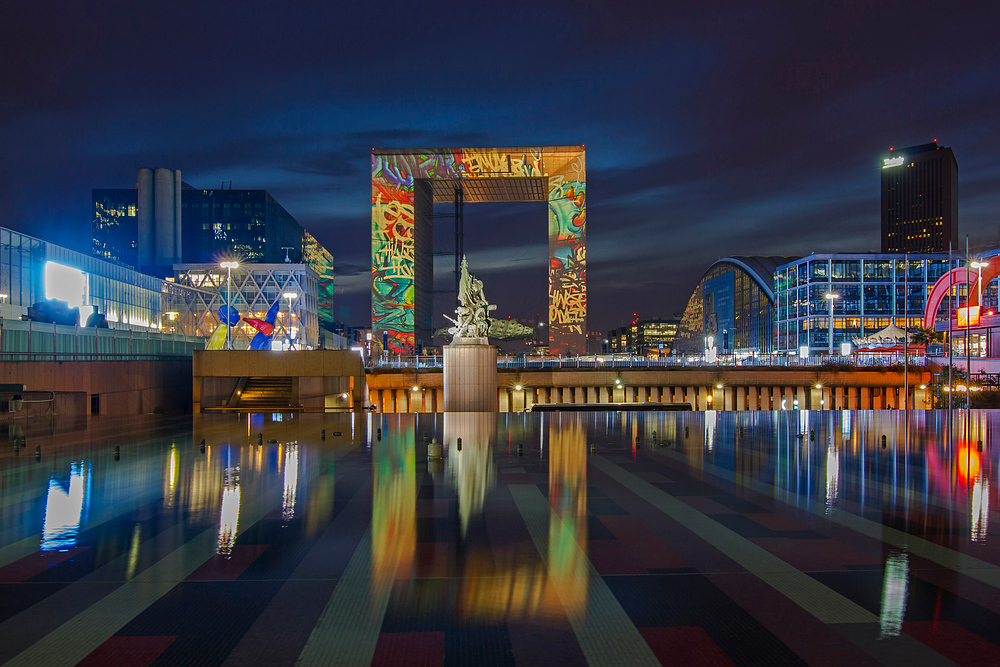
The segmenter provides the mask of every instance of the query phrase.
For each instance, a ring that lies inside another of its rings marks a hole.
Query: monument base
[[[490,345],[486,337],[478,338],[457,338],[450,344],[443,347],[444,412],[498,412],[497,375],[497,348]]]

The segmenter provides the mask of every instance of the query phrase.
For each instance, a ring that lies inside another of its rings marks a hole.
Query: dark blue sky
[[[337,262],[341,315],[357,326],[369,321],[370,148],[375,147],[586,144],[588,155],[588,282],[591,330],[607,330],[636,312],[645,317],[669,316],[682,308],[695,282],[714,259],[731,254],[798,254],[879,249],[879,158],[886,149],[931,141],[954,148],[960,167],[960,232],[976,244],[1000,244],[1000,11],[997,4],[903,1],[638,3],[592,0],[582,2],[426,3],[126,2],[22,3],[0,11],[0,223],[76,249],[89,250],[91,188],[133,186],[139,166],[170,166],[196,187],[266,188],[332,251]],[[545,206],[481,206],[466,207],[467,251],[500,315],[533,316],[545,307]],[[441,272],[439,288],[448,288],[451,278]]]

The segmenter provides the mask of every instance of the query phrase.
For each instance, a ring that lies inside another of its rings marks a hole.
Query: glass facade
[[[679,320],[659,320],[644,320],[610,331],[607,336],[609,352],[638,355],[669,355],[672,350],[679,326]]]
[[[332,255],[310,234],[265,190],[200,190],[184,184],[181,194],[182,256],[185,264],[214,264],[233,257],[241,263],[274,264],[288,262],[308,264],[319,277],[319,317],[325,322],[334,322],[334,260]],[[94,189],[93,194],[94,217],[93,224],[93,255],[132,267],[138,267],[138,220],[136,213],[137,189]]]
[[[69,305],[92,306],[105,315],[110,327],[142,330],[159,329],[162,283],[160,279],[140,273],[129,268],[61,247],[15,231],[0,228],[0,296],[0,316],[10,319],[19,319],[35,303],[62,295],[46,294],[46,263],[53,262],[80,272],[84,286],[80,289],[81,303]],[[81,320],[84,314],[90,308],[81,308]]]
[[[193,297],[189,294],[169,295],[170,312],[177,313],[175,326],[182,328],[187,335],[210,336],[218,324],[218,309],[230,300],[231,306],[245,318],[263,319],[271,305],[276,301],[280,303],[275,325],[274,341],[292,341],[296,349],[317,349],[319,340],[318,301],[317,297],[318,277],[309,265],[301,264],[245,264],[231,272],[231,283],[227,283],[227,272],[216,264],[176,264],[174,278],[164,290],[176,287],[189,287],[198,290],[199,295]],[[246,349],[257,331],[242,321],[231,333],[234,348]],[[296,294],[291,300],[284,294]]]
[[[785,257],[732,257],[719,260],[703,275],[688,301],[677,336],[676,347],[683,354],[702,354],[709,345],[715,347],[720,355],[753,355],[771,353],[774,347],[775,300],[772,283],[779,274],[773,272],[776,265],[789,259]],[[781,273],[781,280],[791,280],[805,291],[811,289],[812,267],[807,263],[803,263],[801,272]],[[829,265],[814,267],[818,273],[829,276]],[[797,310],[801,305],[785,301],[783,307]]]
[[[777,304],[775,315],[776,349],[782,352],[796,352],[800,347],[809,346],[811,354],[823,354],[830,350],[830,303],[833,302],[833,348],[839,354],[841,344],[857,338],[871,335],[890,325],[913,328],[922,326],[927,297],[935,282],[948,271],[948,257],[940,254],[910,255],[835,254],[831,255],[815,255],[780,266],[774,272],[775,297]],[[952,268],[963,266],[966,260],[953,258]],[[828,300],[828,294],[837,296]]]
[[[138,193],[136,189],[94,189],[92,193],[93,211],[93,228],[92,253],[95,257],[134,268],[138,268],[137,238],[138,234],[137,209]]]

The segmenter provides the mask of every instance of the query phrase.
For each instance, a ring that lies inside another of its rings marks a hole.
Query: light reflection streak
[[[831,442],[827,450],[826,471],[826,514],[832,513],[837,499],[839,478],[839,454]]]
[[[85,508],[89,501],[90,489],[90,465],[82,461],[70,463],[70,474],[68,484],[65,489],[61,478],[56,474],[50,475],[40,549],[42,551],[67,550],[76,546]]]
[[[230,557],[237,536],[240,505],[240,466],[236,465],[225,469],[220,512],[220,521],[217,553],[226,557]]]
[[[297,492],[298,472],[298,465],[299,445],[296,443],[288,446],[284,453],[283,493],[282,514],[282,518],[284,522],[288,522],[294,518]]]
[[[137,568],[139,553],[139,548],[141,541],[141,525],[137,522],[134,526],[128,556],[128,562],[125,577],[127,581],[131,580],[134,575]]]
[[[899,636],[905,614],[908,583],[908,554],[904,551],[893,551],[886,560],[880,612],[880,638]]]

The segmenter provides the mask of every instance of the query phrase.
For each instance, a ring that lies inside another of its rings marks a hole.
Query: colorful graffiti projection
[[[563,354],[584,353],[586,348],[586,164],[584,146],[561,147],[475,148],[395,150],[372,150],[372,325],[376,340],[387,339],[390,352],[407,354],[415,351],[415,225],[430,224],[415,214],[417,183],[423,180],[489,178],[547,178],[548,188],[550,352]]]

